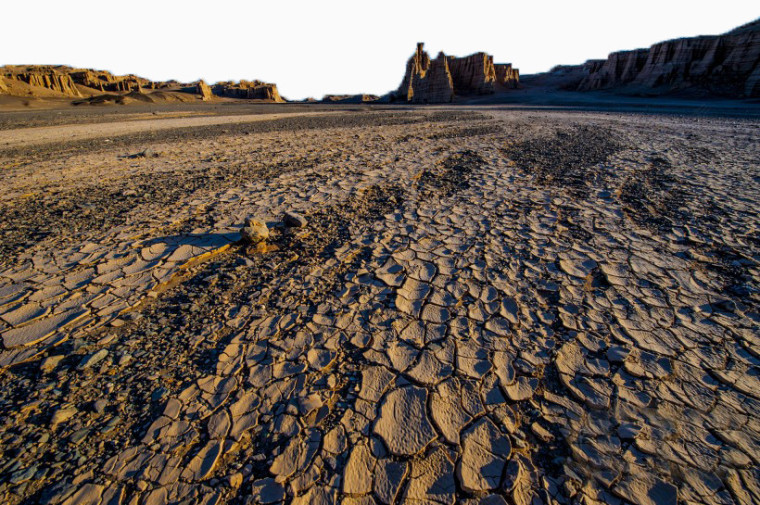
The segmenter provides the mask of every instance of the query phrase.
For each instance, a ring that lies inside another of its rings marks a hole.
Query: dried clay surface
[[[582,112],[419,109],[270,117],[138,134],[129,128],[107,138],[55,138],[53,144],[0,146],[0,502],[7,504],[403,504],[750,504],[760,502],[760,145],[756,120]],[[266,241],[253,245],[240,241],[244,223],[265,230]]]

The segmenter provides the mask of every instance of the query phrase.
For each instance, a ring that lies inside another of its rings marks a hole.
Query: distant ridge
[[[623,94],[650,96],[665,95],[718,96],[734,98],[760,98],[760,18],[723,34],[674,39],[654,44],[650,48],[613,52],[605,60],[590,60],[581,65],[559,66],[546,74],[533,76],[533,80],[558,83],[563,89],[579,91],[607,90]]]
[[[115,75],[107,71],[75,68],[63,65],[7,65],[0,68],[0,95],[7,95],[32,98],[70,98],[79,99],[74,103],[128,103],[135,100],[144,102],[183,101],[196,99],[208,100],[214,96],[250,99],[275,102],[283,102],[276,85],[259,81],[222,82],[209,87],[199,81],[191,83],[181,83],[173,80],[167,81],[154,81],[131,74],[125,75]],[[194,98],[187,95],[199,95]]]

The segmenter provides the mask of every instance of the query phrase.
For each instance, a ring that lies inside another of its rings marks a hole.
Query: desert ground
[[[7,504],[402,504],[751,504],[760,502],[760,114],[749,106],[742,113],[666,106],[634,112],[594,107],[368,107],[182,105],[157,107],[26,110],[0,113],[0,502]],[[241,241],[241,228],[249,217],[268,224],[269,239],[254,245]]]

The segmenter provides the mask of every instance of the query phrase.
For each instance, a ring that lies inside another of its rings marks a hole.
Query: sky
[[[255,79],[277,83],[280,94],[290,99],[319,98],[326,94],[383,94],[399,86],[407,61],[419,40],[433,57],[440,51],[461,57],[481,50],[493,55],[496,63],[512,63],[523,75],[545,71],[558,64],[577,64],[589,59],[604,58],[612,51],[647,47],[659,41],[680,37],[722,33],[760,17],[760,4],[746,0],[637,0],[633,3],[613,0],[432,1],[390,0],[379,2],[334,0],[326,1],[249,1],[81,0],[70,2],[39,0],[32,2],[9,2],[1,7],[3,40],[0,44],[0,64],[59,64],[107,70],[119,74],[133,73],[153,80],[208,81]]]

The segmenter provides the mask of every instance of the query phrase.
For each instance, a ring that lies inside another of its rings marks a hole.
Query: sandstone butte
[[[256,99],[267,100],[275,102],[284,102],[284,99],[280,96],[276,84],[266,83],[257,80],[251,81],[242,80],[237,83],[231,82],[222,82],[218,83],[213,86],[213,92],[215,95],[233,98]]]
[[[494,64],[492,56],[482,52],[460,58],[446,55],[441,51],[435,60],[431,60],[422,43],[418,43],[416,53],[408,60],[404,78],[396,93],[396,98],[415,103],[449,103],[458,95],[476,95],[491,94],[497,91],[517,87],[520,73],[509,64]]]
[[[210,100],[214,95],[235,98],[259,99],[280,102],[284,101],[279,94],[276,85],[257,81],[241,81],[237,84],[228,82],[218,83],[212,87],[201,81],[189,84],[183,84],[176,81],[154,81],[133,75],[118,76],[105,71],[86,69],[78,69],[61,65],[54,66],[46,65],[25,65],[21,66],[0,66],[0,94],[36,97],[69,97],[74,98],[91,97],[101,93],[139,93],[145,90],[180,91],[187,93],[197,93],[202,100]]]
[[[651,94],[662,94],[685,91],[738,98],[749,98],[760,97],[760,19],[721,35],[676,39],[657,43],[649,48],[611,53],[606,60],[590,60],[581,66],[583,76],[575,88],[580,91],[607,90]]]

